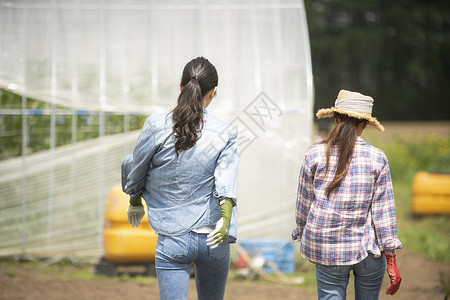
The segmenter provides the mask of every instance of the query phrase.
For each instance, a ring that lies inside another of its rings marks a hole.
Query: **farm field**
[[[397,251],[397,262],[403,279],[400,289],[395,296],[388,296],[384,293],[390,281],[386,273],[379,299],[395,299],[399,300],[414,299],[447,299],[450,287],[450,225],[448,216],[416,218],[410,216],[410,204],[411,176],[415,169],[400,173],[394,171],[409,166],[408,162],[397,163],[397,158],[401,158],[402,148],[396,148],[399,140],[421,145],[421,140],[436,137],[442,141],[444,154],[440,156],[445,165],[440,168],[449,173],[447,142],[450,136],[450,122],[419,122],[397,123],[383,123],[386,129],[386,133],[379,133],[371,128],[362,135],[365,140],[386,151],[390,164],[393,169],[394,191],[396,195],[400,239],[405,249]],[[94,266],[90,264],[75,265],[68,263],[47,264],[32,262],[21,263],[10,260],[0,260],[0,299],[44,299],[49,300],[64,299],[68,300],[77,299],[158,299],[158,284],[155,278],[132,278],[128,277],[108,278],[94,275]],[[225,299],[242,300],[256,299],[261,300],[317,299],[312,265],[302,262],[295,276],[303,276],[307,279],[303,285],[289,285],[261,280],[248,280],[240,279],[231,272],[227,285]],[[195,283],[192,279],[188,299],[196,299]],[[354,299],[352,283],[349,284],[348,299]],[[416,149],[405,153],[407,159],[421,149]],[[417,155],[427,158],[425,154],[417,152]],[[433,161],[433,156],[430,160],[430,166]],[[399,173],[402,178],[396,177]]]
[[[105,278],[94,275],[93,266],[74,266],[70,264],[59,264],[47,265],[31,262],[22,263],[9,261],[0,261],[0,299],[10,300],[29,299],[62,300],[89,299],[107,299],[111,300],[128,299],[159,299],[158,292],[158,284],[155,278]],[[441,273],[450,276],[450,264],[438,263],[410,253],[406,250],[400,250],[398,254],[398,265],[403,277],[401,288],[394,297],[384,294],[389,281],[387,274],[384,280],[380,299],[395,299],[400,300],[419,299],[444,299],[445,290],[441,281]],[[294,286],[274,283],[261,280],[246,280],[230,277],[226,290],[225,299],[234,300],[249,300],[253,299],[264,300],[287,300],[301,299],[308,300],[317,299],[316,293],[299,285]],[[192,279],[188,299],[196,299],[195,283]],[[350,291],[353,287],[349,286],[348,299],[355,299]],[[295,275],[302,276],[301,272]]]

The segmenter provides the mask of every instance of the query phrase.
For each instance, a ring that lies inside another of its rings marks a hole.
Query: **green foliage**
[[[432,173],[450,173],[450,157],[449,153],[450,145],[450,136],[444,137],[437,137],[429,136],[418,140],[414,140],[398,137],[395,142],[389,145],[383,149],[388,157],[392,178],[398,182],[410,182],[417,171],[424,171]]]
[[[439,137],[435,136],[425,136],[415,139],[409,139],[397,137],[393,142],[383,148],[388,158],[393,181],[396,204],[398,224],[398,234],[403,246],[411,252],[416,253],[435,260],[448,263],[450,262],[450,216],[446,215],[438,216],[426,216],[419,218],[413,218],[411,215],[411,195],[412,181],[416,172],[420,171],[444,173],[450,173],[450,155],[448,155],[448,149],[450,149],[450,136]]]
[[[447,54],[450,50],[450,20],[449,15],[450,7],[446,1],[390,1],[384,0],[362,1],[340,0],[304,0],[310,37],[312,64],[316,97],[315,110],[331,106],[340,88],[355,90],[375,97],[374,115],[383,120],[448,120],[448,103],[446,95],[450,94],[450,72],[450,60]]]
[[[406,218],[398,220],[399,237],[404,247],[409,251],[441,262],[450,263],[450,220],[449,216],[428,216],[417,219]]]
[[[52,106],[48,103],[30,98],[23,98],[22,96],[0,89],[0,108],[6,112],[0,115],[0,160],[2,160],[22,155],[23,149],[28,154],[50,149],[51,145],[51,124],[54,123],[55,135],[54,147],[68,145],[74,142],[78,142],[98,138],[102,129],[105,136],[129,131],[141,129],[147,116],[143,115],[128,115],[104,112],[83,112],[70,110],[66,108],[58,106]],[[23,122],[23,113],[22,108],[26,109],[27,113],[25,114],[26,122]],[[53,119],[50,113],[53,109],[56,111]],[[22,144],[25,138],[27,142],[26,147]],[[101,129],[102,119],[105,126]]]

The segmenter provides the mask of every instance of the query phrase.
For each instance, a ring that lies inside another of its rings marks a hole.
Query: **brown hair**
[[[328,198],[332,191],[339,186],[342,181],[345,177],[348,170],[357,136],[357,127],[362,123],[367,123],[368,121],[364,119],[359,119],[335,112],[334,115],[336,121],[336,125],[328,137],[320,143],[327,143],[326,164],[326,173],[328,172],[331,149],[332,146],[337,146],[339,158],[337,168],[333,179],[326,189],[326,193]]]
[[[218,85],[218,75],[214,66],[204,57],[198,57],[187,63],[183,71],[180,85],[182,89],[178,99],[178,103],[173,112],[173,119],[175,123],[173,127],[173,131],[175,138],[175,150],[178,157],[179,150],[187,150],[194,146],[196,142],[200,137],[200,133],[203,127],[203,112],[202,97]]]

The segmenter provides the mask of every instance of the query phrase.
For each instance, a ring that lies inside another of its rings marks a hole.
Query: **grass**
[[[27,271],[36,273],[39,277],[44,278],[52,278],[56,277],[62,280],[80,279],[87,280],[98,278],[102,278],[95,275],[92,271],[92,265],[87,263],[83,264],[74,264],[67,260],[64,260],[50,265],[44,262],[32,261],[23,261],[5,260],[1,260],[0,263],[1,269],[6,271],[5,273],[7,277],[12,278],[17,275],[14,269],[17,264],[20,264],[23,269]],[[50,268],[47,266],[51,266]]]
[[[401,183],[394,186],[396,197],[398,216],[398,235],[402,243],[404,248],[413,253],[418,254],[437,261],[446,263],[450,263],[450,219],[448,215],[434,216],[413,217],[411,214],[410,202],[411,198],[411,188],[409,184]]]
[[[13,278],[20,275],[17,274],[15,270],[17,265],[20,264],[21,269],[35,274],[41,278],[57,278],[64,281],[71,280],[116,280],[122,282],[130,281],[146,283],[154,283],[158,281],[155,277],[141,276],[142,275],[132,276],[126,274],[122,274],[117,277],[112,278],[102,275],[95,274],[94,267],[91,263],[74,263],[68,260],[64,260],[50,264],[38,261],[26,261],[4,260],[0,260],[0,270],[7,278]]]
[[[382,134],[370,129],[364,132],[363,137],[367,142],[381,149],[386,153],[390,166],[396,202],[398,229],[398,235],[404,247],[409,251],[440,262],[450,263],[450,215],[432,216],[425,216],[418,218],[413,217],[411,213],[412,184],[414,176],[418,171],[425,171],[431,173],[443,173],[450,174],[450,157],[449,153],[450,145],[450,122],[419,122],[417,123],[408,123],[386,124],[386,131]]]
[[[390,165],[396,201],[396,205],[398,226],[398,235],[403,245],[409,251],[441,262],[450,263],[450,215],[425,216],[417,218],[413,216],[411,212],[412,184],[415,173],[419,171],[424,171],[432,173],[445,173],[450,174],[450,155],[448,154],[450,147],[450,136],[439,137],[433,136],[423,136],[410,141],[400,137],[384,147],[379,147],[384,150],[388,158]]]

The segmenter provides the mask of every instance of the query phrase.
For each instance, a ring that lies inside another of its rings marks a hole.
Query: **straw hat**
[[[374,101],[372,97],[363,95],[361,93],[344,90],[341,90],[338,95],[334,107],[329,108],[325,109],[321,109],[315,114],[319,119],[324,118],[333,117],[335,112],[347,115],[355,118],[368,120],[369,124],[377,129],[382,132],[384,131],[384,128],[376,118],[371,116],[373,104]]]

